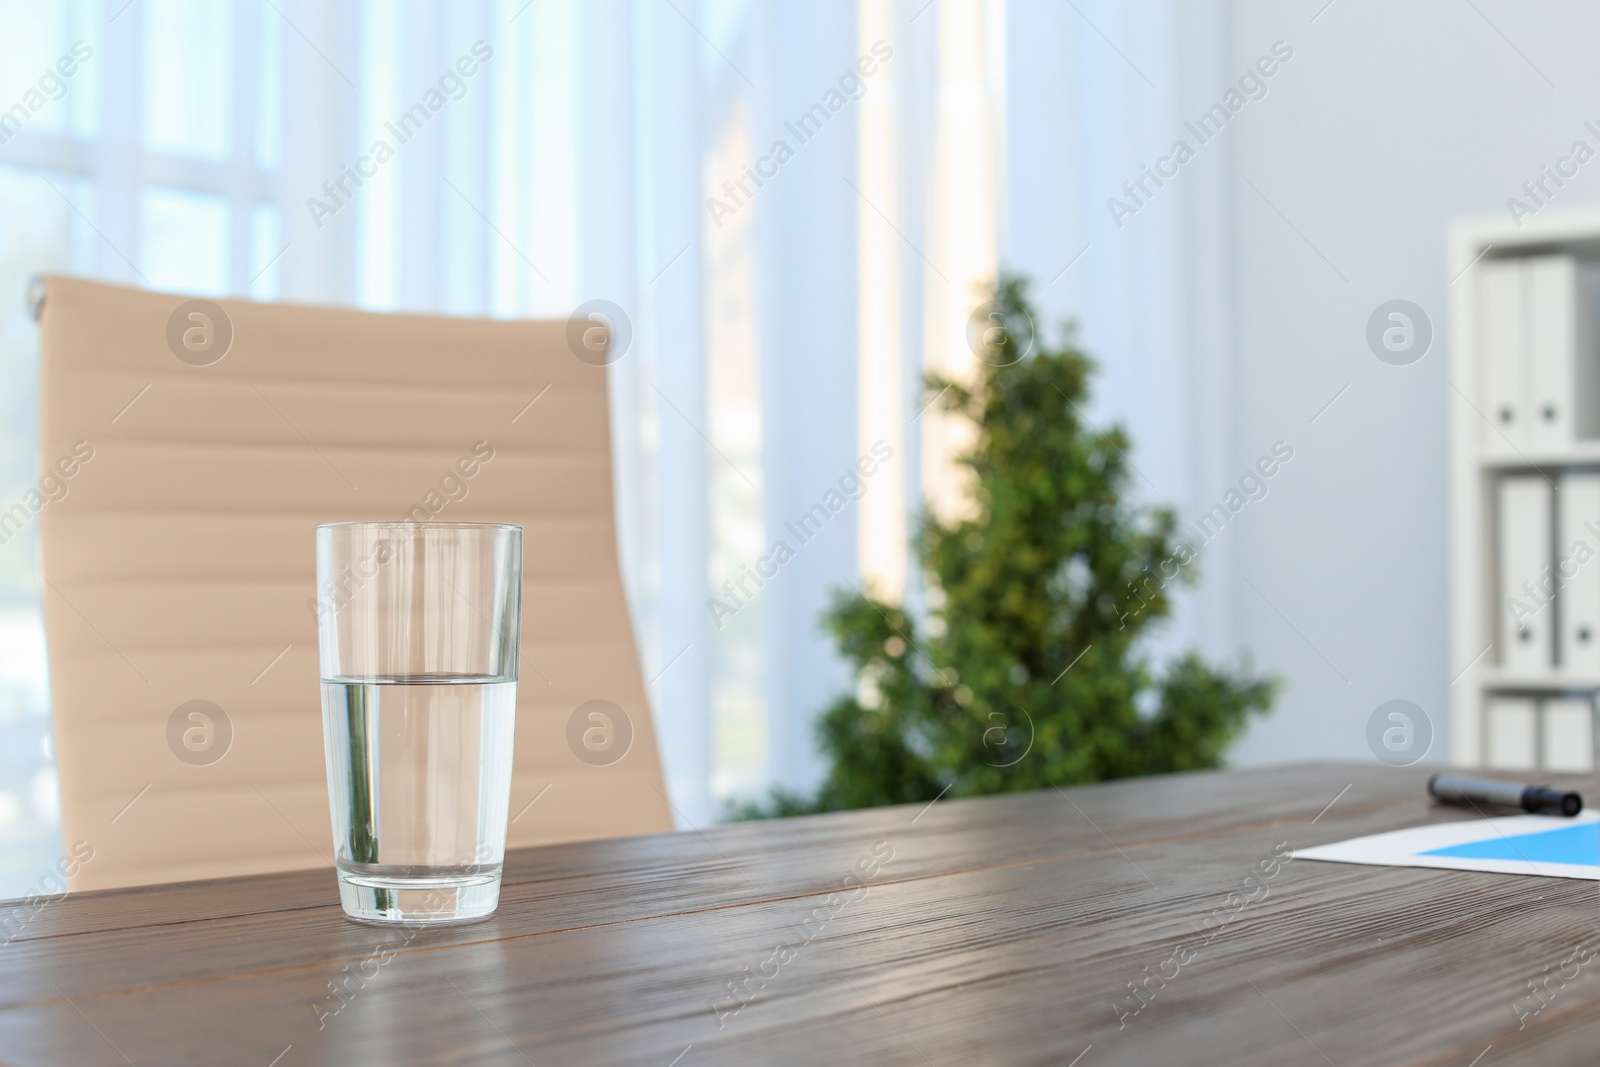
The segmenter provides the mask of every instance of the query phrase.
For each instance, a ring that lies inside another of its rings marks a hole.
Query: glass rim
[[[429,528],[444,529],[467,528],[485,528],[523,531],[523,526],[518,523],[471,521],[444,521],[440,522],[428,521],[424,522],[397,520],[357,520],[320,523],[316,525],[317,530],[353,527],[392,528]]]

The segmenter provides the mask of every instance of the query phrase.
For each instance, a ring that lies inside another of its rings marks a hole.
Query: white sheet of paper
[[[1511,874],[1600,880],[1600,812],[1586,811],[1573,818],[1528,815],[1479,819],[1429,825],[1369,836],[1297,851],[1294,858],[1369,865],[1418,867]]]

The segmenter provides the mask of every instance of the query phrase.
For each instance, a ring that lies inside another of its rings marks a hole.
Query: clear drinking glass
[[[317,595],[325,749],[338,882],[344,911],[353,919],[376,922],[457,922],[487,916],[498,903],[509,808],[520,626],[522,527],[513,524],[362,522],[317,526]]]

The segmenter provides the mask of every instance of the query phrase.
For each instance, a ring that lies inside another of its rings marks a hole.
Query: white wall
[[[1195,517],[1279,439],[1296,450],[1263,500],[1249,504],[1205,550],[1202,583],[1165,645],[1197,644],[1215,658],[1246,650],[1287,684],[1272,714],[1252,727],[1232,755],[1238,763],[1314,758],[1367,758],[1364,723],[1379,702],[1404,697],[1424,707],[1437,730],[1430,761],[1448,752],[1447,417],[1458,399],[1449,382],[1445,223],[1455,215],[1495,211],[1580,137],[1599,147],[1582,122],[1600,119],[1600,79],[1587,46],[1600,37],[1600,8],[1574,0],[1527,5],[1504,1],[1220,0],[1210,3],[1079,4],[1083,14],[1049,15],[1042,0],[1010,0],[1009,183],[1007,261],[1038,275],[1050,258],[1041,231],[1068,255],[1090,240],[1089,279],[1046,305],[1084,316],[1090,348],[1106,365],[1099,408],[1131,427],[1140,463],[1185,517]],[[1295,51],[1267,83],[1267,96],[1250,102],[1119,230],[1104,201],[1160,154],[1279,39]],[[1383,364],[1365,347],[1364,323],[1380,302],[1412,299],[1432,317],[1436,339],[1423,360],[1405,368]],[[1592,162],[1556,196],[1561,207],[1600,199],[1600,161]],[[1047,57],[1100,70],[1093,93],[1041,64]],[[1117,131],[1096,135],[1081,118],[1097,111],[1123,119]],[[1025,140],[1028,121],[1056,134],[1052,147]],[[1183,267],[1176,292],[1161,283],[1173,257]],[[1172,384],[1182,384],[1181,415],[1173,416]],[[1052,167],[1065,176],[1051,190],[1042,179]]]
[[[1237,394],[1231,453],[1238,468],[1278,436],[1292,441],[1298,453],[1268,498],[1239,517],[1236,576],[1257,586],[1234,588],[1236,639],[1290,682],[1276,715],[1254,728],[1236,753],[1242,763],[1284,758],[1365,756],[1364,722],[1377,703],[1400,696],[1427,710],[1438,732],[1431,760],[1448,751],[1447,423],[1451,405],[1464,403],[1449,383],[1445,224],[1456,214],[1501,211],[1523,183],[1584,137],[1583,120],[1600,117],[1597,76],[1587,43],[1600,37],[1600,8],[1575,1],[1543,4],[1341,1],[1310,24],[1323,0],[1302,4],[1237,4],[1229,37],[1237,68],[1281,37],[1296,46],[1296,57],[1234,133],[1232,262]],[[1392,297],[1414,300],[1432,317],[1437,333],[1429,355],[1408,368],[1385,365],[1367,351],[1362,330],[1373,308]],[[1564,207],[1600,198],[1600,162],[1558,193]],[[1351,389],[1313,426],[1310,419],[1348,383]],[[1290,222],[1269,207],[1243,180],[1252,181]]]

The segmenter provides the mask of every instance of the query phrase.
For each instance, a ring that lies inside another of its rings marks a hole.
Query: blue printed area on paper
[[[1496,838],[1422,852],[1421,855],[1487,860],[1521,861],[1538,864],[1600,865],[1600,823],[1587,823],[1564,828]]]

